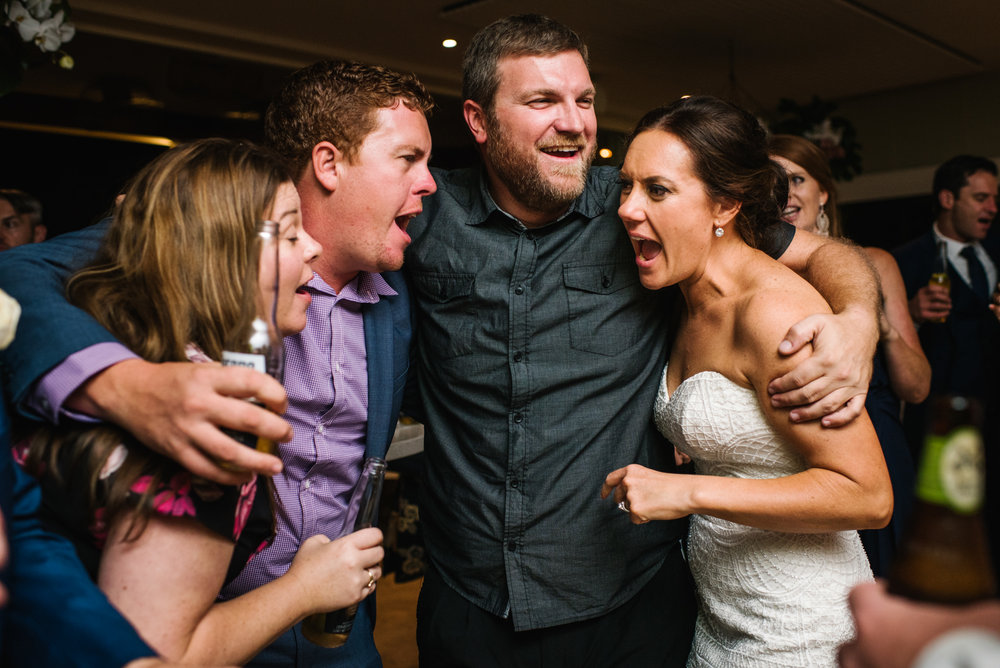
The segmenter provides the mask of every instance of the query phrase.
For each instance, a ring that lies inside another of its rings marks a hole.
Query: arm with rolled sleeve
[[[22,304],[21,320],[14,341],[0,356],[0,376],[17,411],[27,417],[57,423],[62,415],[84,420],[89,416],[118,424],[153,449],[169,457],[197,475],[225,484],[245,483],[248,471],[272,475],[281,470],[279,458],[245,447],[222,432],[219,427],[251,432],[279,443],[291,438],[291,427],[279,416],[284,412],[286,397],[281,384],[266,375],[246,369],[182,363],[151,363],[134,356],[93,318],[65,300],[65,280],[95,257],[111,223],[110,218],[90,227],[37,244],[28,244],[0,254],[0,287]],[[266,409],[247,402],[246,398],[256,398]]]

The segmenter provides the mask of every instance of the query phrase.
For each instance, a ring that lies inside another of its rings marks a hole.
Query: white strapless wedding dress
[[[852,586],[873,577],[856,531],[810,534],[784,533],[754,528],[704,515],[691,515],[688,558],[698,591],[699,607],[696,630],[688,665],[734,668],[773,666],[836,666],[836,647],[853,637],[854,628],[845,599]],[[665,370],[655,404],[654,416],[659,429],[681,451],[691,456],[698,474],[757,479],[781,477],[804,470],[805,464],[793,447],[781,440],[767,423],[754,392],[736,384],[717,372],[704,371],[686,379],[668,399]]]

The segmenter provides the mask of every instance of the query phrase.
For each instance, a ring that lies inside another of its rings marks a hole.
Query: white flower
[[[40,21],[51,17],[51,10],[52,0],[25,0],[24,5],[31,15]]]
[[[53,18],[43,21],[40,26],[38,33],[34,38],[34,40],[41,50],[50,52],[57,51],[63,43],[72,39],[75,34],[75,26],[71,23],[64,23],[64,12],[59,10]]]
[[[10,3],[7,14],[9,19],[15,24],[23,41],[32,41],[38,33],[41,24],[29,12],[22,3],[15,1]]]
[[[51,8],[51,0],[28,0],[27,7],[19,1],[15,0],[10,3],[8,11],[8,18],[16,25],[23,42],[34,42],[42,51],[51,52],[58,51],[62,44],[71,40],[75,34],[75,26],[69,22],[64,22],[65,15],[62,9],[50,18],[45,18]],[[30,11],[32,7],[37,10],[44,10],[45,14]],[[40,21],[36,16],[45,19]]]
[[[0,289],[0,349],[6,348],[13,340],[16,331],[21,309],[19,303]]]

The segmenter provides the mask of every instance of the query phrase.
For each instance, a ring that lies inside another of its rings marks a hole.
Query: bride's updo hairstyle
[[[669,105],[649,111],[638,123],[628,140],[628,144],[645,131],[658,130],[670,133],[680,139],[690,153],[694,172],[713,201],[721,203],[739,202],[740,209],[734,221],[736,230],[749,245],[756,246],[766,228],[778,222],[786,205],[788,193],[787,177],[783,169],[769,157],[766,131],[752,114],[730,103],[711,96],[698,96],[680,99]]]

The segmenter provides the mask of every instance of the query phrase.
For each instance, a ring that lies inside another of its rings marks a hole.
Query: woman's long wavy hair
[[[257,227],[270,213],[279,185],[292,180],[282,162],[269,151],[247,142],[223,139],[206,139],[175,147],[153,160],[133,178],[114,209],[111,227],[94,261],[71,278],[66,288],[69,301],[86,311],[134,353],[151,362],[187,362],[186,347],[192,342],[213,359],[219,359],[227,341],[245,339],[253,318],[256,290]],[[91,511],[102,505],[107,527],[124,511],[135,507],[128,502],[129,490],[140,475],[152,476],[128,534],[133,538],[140,534],[152,509],[152,497],[158,486],[182,470],[176,463],[136,443],[129,447],[129,455],[109,485],[101,482],[100,471],[117,445],[135,440],[119,428],[103,427],[40,430],[32,436],[27,464],[36,473],[70,471],[81,465],[88,474]]]

